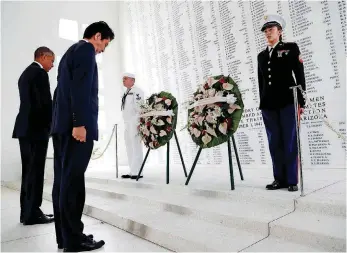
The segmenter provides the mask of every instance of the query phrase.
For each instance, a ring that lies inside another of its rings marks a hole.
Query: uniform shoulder
[[[262,50],[262,51],[258,53],[257,58],[258,58],[264,55],[266,51],[266,49]]]
[[[143,93],[143,91],[140,87],[136,86],[134,88],[134,92],[139,93]]]
[[[287,42],[283,43],[284,47],[289,48],[298,48],[298,47],[297,43],[293,42]]]

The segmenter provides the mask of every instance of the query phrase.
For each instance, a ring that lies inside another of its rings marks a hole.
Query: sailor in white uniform
[[[135,86],[135,75],[131,73],[125,73],[123,76],[123,84],[126,90],[122,98],[122,104],[121,109],[123,114],[124,124],[125,129],[124,134],[129,167],[130,169],[129,174],[122,175],[122,178],[127,178],[136,179],[139,171],[141,167],[143,160],[143,149],[140,136],[139,137],[137,128],[139,124],[140,103],[143,103],[144,99],[144,92],[139,87]],[[140,178],[144,177],[141,174]]]

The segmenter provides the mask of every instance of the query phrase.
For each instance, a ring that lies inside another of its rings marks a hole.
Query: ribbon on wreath
[[[199,100],[188,106],[188,109],[191,109],[196,107],[201,106],[212,104],[220,102],[226,102],[229,104],[233,104],[235,103],[237,99],[235,98],[233,94],[230,94],[226,96],[217,96],[206,98]]]

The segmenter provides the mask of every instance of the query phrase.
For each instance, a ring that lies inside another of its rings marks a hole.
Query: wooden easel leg
[[[245,180],[244,179],[241,166],[239,158],[237,149],[236,144],[234,137],[234,135],[231,136],[232,140],[235,154],[238,166],[241,179],[241,180]]]
[[[231,189],[232,190],[236,189],[235,188],[234,182],[233,167],[232,162],[231,149],[230,138],[228,138],[228,155],[230,175]]]
[[[177,136],[176,131],[174,131],[174,135],[178,149],[180,157],[184,172],[185,176],[186,177],[187,177],[187,173],[185,165],[183,158],[183,157],[180,147]]]
[[[185,185],[188,185],[189,182],[195,168],[199,157],[201,153],[202,149],[201,147],[200,147],[197,154],[191,169],[188,177],[186,181]]]
[[[148,148],[147,152],[144,159],[139,172],[137,177],[136,181],[138,181],[140,176],[142,172],[147,159],[150,151],[150,148]]]
[[[167,145],[167,157],[166,172],[166,184],[169,184],[169,162],[170,154],[169,156],[170,152],[170,142],[168,142]]]

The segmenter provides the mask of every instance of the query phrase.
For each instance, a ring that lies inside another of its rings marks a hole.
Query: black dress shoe
[[[93,240],[93,235],[91,234],[87,235],[83,234],[83,236],[86,241]],[[63,244],[62,243],[58,243],[58,249],[63,249]]]
[[[298,191],[298,186],[296,185],[289,185],[288,187],[288,191],[292,192],[297,191]]]
[[[45,224],[54,222],[54,218],[52,217],[48,217],[44,214],[36,218],[30,219],[28,221],[24,221],[23,224],[24,225],[28,225]]]
[[[131,175],[125,174],[127,175],[122,175],[121,178],[131,178]]]
[[[99,241],[90,240],[90,241],[81,242],[80,244],[72,246],[73,247],[64,248],[64,252],[75,252],[90,251],[98,249],[104,246],[105,242],[103,240]]]
[[[137,176],[131,176],[131,179],[137,179]],[[140,176],[139,179],[144,177],[142,176]]]
[[[280,181],[275,180],[273,183],[266,186],[266,189],[271,190],[275,190],[283,188],[287,188],[287,185],[284,184],[279,182]]]

